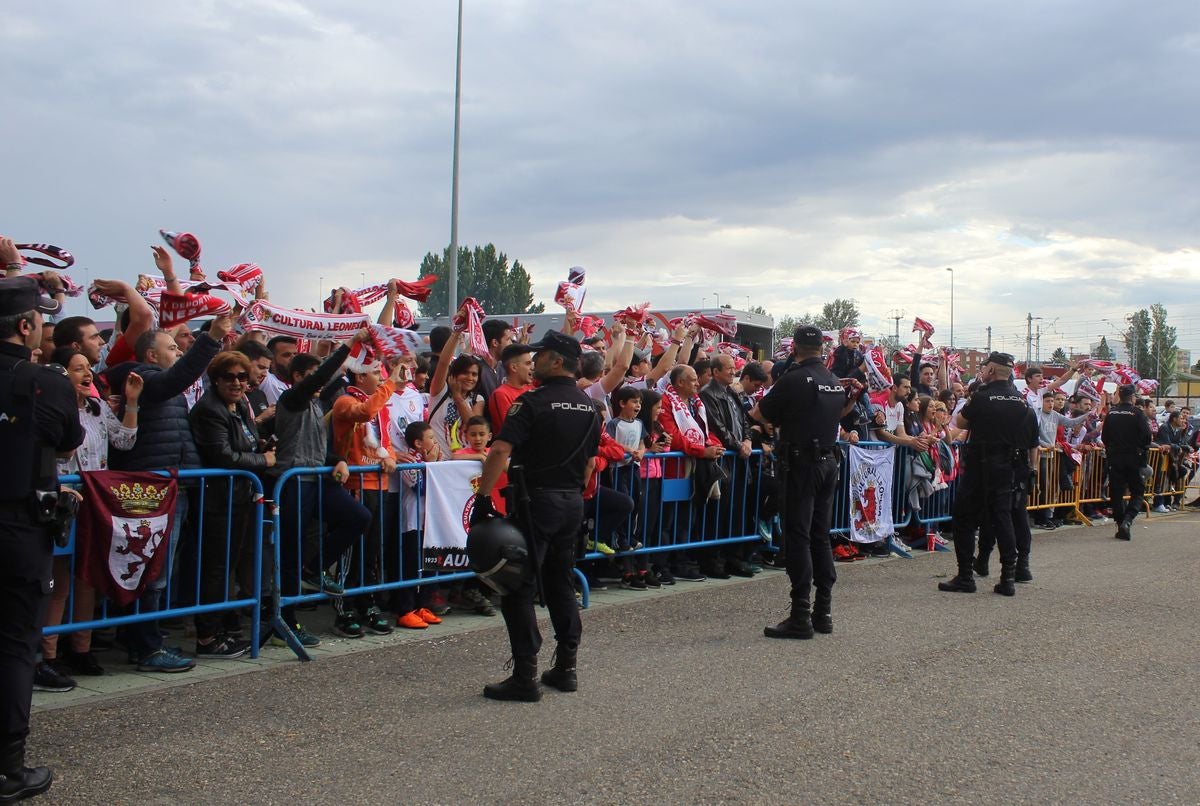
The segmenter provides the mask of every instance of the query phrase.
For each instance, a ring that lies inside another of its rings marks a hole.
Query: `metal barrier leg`
[[[590,596],[590,588],[585,575],[578,567],[571,569],[579,581],[581,586],[581,600],[582,608],[586,610],[589,606]]]

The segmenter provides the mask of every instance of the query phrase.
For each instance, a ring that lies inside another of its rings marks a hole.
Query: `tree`
[[[774,333],[776,346],[784,338],[789,338],[793,337],[795,329],[801,325],[810,324],[814,324],[814,320],[811,314],[806,313],[798,317],[789,315],[782,317],[776,321],[776,325]]]
[[[473,296],[489,315],[503,315],[544,312],[544,303],[533,304],[530,276],[517,259],[510,266],[506,255],[490,243],[482,247],[460,247],[458,262],[458,300]],[[449,295],[448,279],[450,254],[448,246],[440,257],[428,252],[422,261],[419,276],[438,275],[439,281],[432,286],[432,293],[426,302],[419,305],[421,316],[446,315]]]
[[[1150,315],[1144,308],[1127,317],[1128,327],[1123,336],[1127,353],[1130,357],[1129,365],[1143,378],[1154,377],[1152,370],[1153,366],[1150,356],[1150,346],[1152,326]]]
[[[1154,303],[1150,308],[1151,330],[1149,356],[1152,361],[1153,377],[1159,381],[1159,395],[1167,394],[1176,377],[1177,349],[1176,339],[1177,329],[1167,325],[1167,310],[1161,303]]]
[[[1092,358],[1099,360],[1110,361],[1113,359],[1114,353],[1108,344],[1105,336],[1102,336],[1099,344],[1096,349],[1092,353]]]
[[[821,315],[816,319],[815,324],[823,330],[839,330],[846,327],[854,327],[858,325],[860,320],[860,313],[854,300],[838,298],[823,306]]]
[[[1069,358],[1064,350],[1061,346],[1056,348],[1052,354],[1049,362],[1056,365],[1065,365],[1069,363]]]

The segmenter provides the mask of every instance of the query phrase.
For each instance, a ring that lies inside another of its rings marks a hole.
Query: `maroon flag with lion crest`
[[[177,480],[143,472],[94,471],[81,473],[83,501],[80,507],[77,521],[76,552],[78,572],[83,580],[119,605],[127,605],[137,600],[148,583],[157,578],[169,553],[168,539],[171,532],[177,489]]]

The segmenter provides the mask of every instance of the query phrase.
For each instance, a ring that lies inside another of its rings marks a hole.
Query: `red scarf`
[[[379,445],[369,445],[365,434],[363,441],[364,449],[372,450],[381,447],[390,451],[391,446],[390,427],[390,413],[388,407],[384,406],[372,420],[365,423],[354,423],[354,428],[374,426],[375,430],[374,435]],[[346,392],[360,403],[364,403],[369,399],[368,395],[356,386],[348,386]]]

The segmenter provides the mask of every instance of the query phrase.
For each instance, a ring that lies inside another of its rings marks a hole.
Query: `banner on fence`
[[[482,470],[479,461],[449,461],[425,464],[425,499],[424,562],[427,570],[461,570],[467,568],[466,539],[473,503]]]
[[[123,607],[138,599],[147,584],[159,577],[168,551],[168,539],[171,532],[177,488],[175,479],[165,479],[151,473],[97,471],[81,473],[83,500],[77,522],[77,557],[79,576],[98,591]]]
[[[892,516],[892,486],[895,455],[895,447],[889,447],[883,450],[862,448],[851,444],[849,452],[850,537],[853,542],[870,543],[888,539],[894,531]]]

